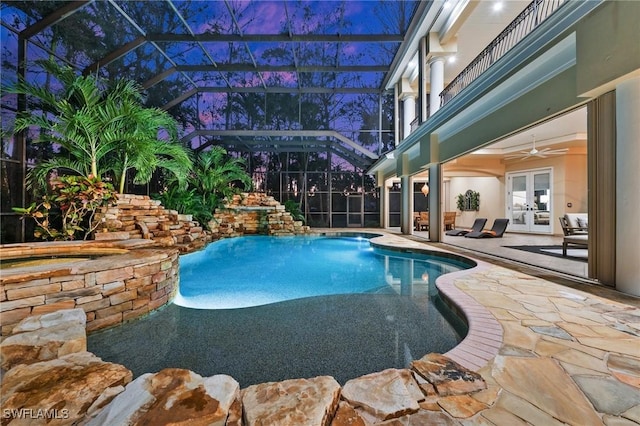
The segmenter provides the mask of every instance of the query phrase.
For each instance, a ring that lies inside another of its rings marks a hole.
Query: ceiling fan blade
[[[546,154],[551,154],[555,155],[567,153],[566,152],[570,150],[567,148],[563,148],[559,149],[553,149],[546,152]]]
[[[511,154],[513,155],[509,155],[505,156],[505,159],[517,159],[522,158],[523,154]]]

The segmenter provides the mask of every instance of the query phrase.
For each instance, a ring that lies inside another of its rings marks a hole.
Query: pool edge
[[[436,279],[436,286],[442,298],[468,325],[468,332],[460,343],[444,354],[446,356],[465,367],[476,371],[487,365],[498,353],[503,344],[504,332],[502,327],[498,321],[488,309],[456,286],[455,281],[463,277],[485,269],[485,265],[480,261],[435,247],[428,247],[426,243],[420,243],[403,238],[382,233],[377,233],[377,236],[371,238],[371,244],[377,247],[404,252],[411,252],[435,255],[474,264],[471,268],[442,275]]]

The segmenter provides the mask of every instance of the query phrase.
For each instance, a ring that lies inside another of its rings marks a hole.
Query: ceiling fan
[[[505,156],[505,159],[519,159],[523,160],[532,157],[545,158],[551,155],[558,155],[566,153],[568,150],[568,148],[564,148],[556,149],[546,148],[539,150],[536,148],[535,139],[535,135],[532,135],[532,149],[527,151],[520,151],[517,153],[509,154]]]

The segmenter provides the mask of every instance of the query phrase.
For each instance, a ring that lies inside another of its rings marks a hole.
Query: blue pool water
[[[350,379],[389,368],[407,368],[411,361],[431,352],[443,353],[454,347],[466,332],[466,325],[450,311],[438,296],[434,281],[438,275],[471,266],[452,260],[419,254],[408,254],[371,248],[368,240],[360,238],[286,237],[247,237],[217,241],[200,252],[181,256],[180,296],[172,303],[136,321],[89,334],[87,343],[88,349],[106,361],[122,364],[132,371],[135,377],[147,372],[157,372],[164,368],[185,368],[204,376],[228,373],[244,387],[254,384],[289,379],[331,375],[342,384]]]
[[[406,276],[406,268],[411,264],[415,280],[407,285],[424,284],[443,273],[468,268],[465,264],[453,260],[404,254],[374,249],[365,237],[320,237],[316,236],[278,237],[255,236],[220,240],[211,244],[204,250],[182,256],[180,260],[180,283],[179,294],[173,303],[180,306],[203,309],[224,309],[249,307],[314,296],[361,293],[381,293],[402,290],[402,285],[395,290],[393,285]]]

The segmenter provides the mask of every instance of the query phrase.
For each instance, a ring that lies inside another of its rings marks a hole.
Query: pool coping
[[[478,371],[498,355],[504,341],[504,331],[500,323],[487,308],[455,286],[455,281],[477,272],[489,269],[490,265],[480,260],[461,255],[398,236],[388,234],[384,232],[358,232],[326,231],[321,235],[359,236],[368,237],[372,246],[405,253],[429,254],[474,264],[471,268],[442,275],[436,279],[436,287],[446,304],[467,323],[468,329],[467,334],[459,344],[444,354],[452,360],[469,369]]]

